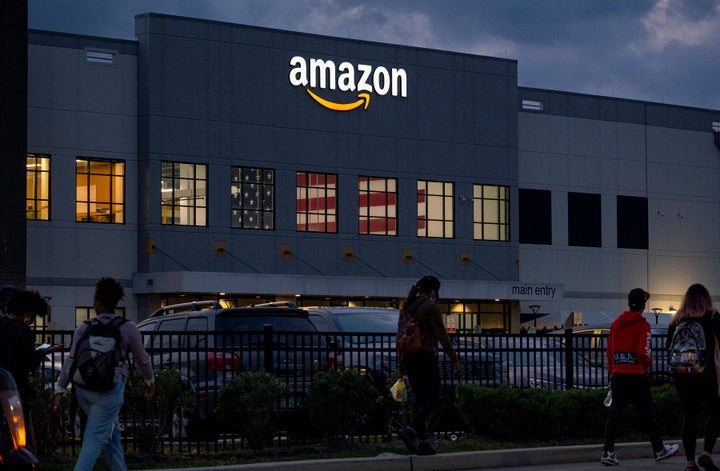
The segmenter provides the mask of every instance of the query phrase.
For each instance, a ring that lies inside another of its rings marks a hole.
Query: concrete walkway
[[[423,456],[392,454],[382,454],[377,457],[318,460],[311,460],[233,465],[214,467],[212,471],[401,471],[464,471],[522,469],[534,471],[584,469],[607,469],[599,462],[602,445],[582,445],[578,446],[533,448],[450,453],[444,453],[431,456]],[[624,469],[666,471],[684,469],[686,463],[682,448],[676,456],[659,463],[654,462],[649,442],[635,443],[617,444],[616,451]],[[177,468],[169,471],[197,471],[197,468]],[[666,439],[666,443],[681,443]]]

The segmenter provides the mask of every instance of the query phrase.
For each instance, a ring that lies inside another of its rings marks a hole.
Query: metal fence
[[[145,334],[144,340],[156,371],[166,369],[177,370],[193,403],[187,407],[172,406],[164,411],[151,407],[142,410],[125,408],[121,416],[125,445],[128,450],[141,450],[147,446],[148,430],[158,431],[159,414],[171,414],[163,420],[169,424],[158,441],[159,451],[205,453],[244,445],[242,433],[223,421],[215,412],[218,396],[223,387],[244,371],[263,370],[272,374],[288,387],[280,403],[279,428],[276,440],[278,446],[302,443],[313,439],[310,425],[302,412],[302,402],[318,372],[329,369],[354,369],[362,373],[377,389],[379,400],[376,410],[368,411],[368,420],[355,432],[357,440],[380,440],[393,434],[407,419],[407,405],[395,402],[389,395],[389,388],[397,378],[398,367],[393,334],[348,334],[309,332],[278,332],[268,327],[264,332],[169,332]],[[431,427],[436,434],[462,433],[465,427],[453,407],[456,384],[465,383],[494,387],[500,386],[566,389],[607,387],[606,335],[579,334],[566,331],[556,335],[491,335],[479,334],[451,336],[463,368],[460,375],[454,372],[447,357],[440,352],[439,361],[443,406]],[[71,454],[77,453],[82,427],[82,413],[71,399],[61,414],[56,446]],[[47,357],[42,366],[42,376],[49,390],[67,357],[72,335],[72,331],[42,331],[44,342],[61,345],[60,349]],[[665,370],[665,335],[654,335],[652,341],[655,361],[650,376],[658,383],[670,379]]]

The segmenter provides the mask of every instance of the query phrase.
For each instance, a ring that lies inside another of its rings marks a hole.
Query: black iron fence
[[[243,371],[262,370],[269,372],[288,387],[279,405],[280,419],[276,444],[295,444],[313,439],[302,413],[302,401],[317,373],[330,369],[353,369],[359,371],[377,390],[379,407],[369,413],[367,423],[356,433],[359,440],[381,439],[394,433],[407,416],[407,406],[392,400],[389,389],[398,376],[398,363],[394,345],[394,334],[350,334],[307,332],[280,332],[268,327],[264,332],[169,332],[146,334],[144,340],[156,371],[167,369],[177,371],[190,403],[178,403],[162,410],[125,407],[121,419],[125,444],[129,450],[144,449],[149,428],[157,433],[161,414],[170,414],[161,420],[168,425],[157,443],[162,452],[209,452],[243,445],[242,434],[227,425],[215,412],[219,392]],[[494,335],[478,334],[451,336],[462,365],[461,374],[454,372],[446,355],[439,354],[443,402],[443,409],[433,426],[435,433],[446,434],[464,432],[464,425],[454,412],[453,403],[457,383],[481,384],[485,386],[536,387],[562,389],[607,387],[608,380],[606,355],[607,335],[579,334],[567,331],[554,335]],[[48,355],[42,366],[41,377],[47,389],[51,389],[68,354],[72,331],[45,331],[40,334],[45,342],[60,345],[58,351]],[[73,454],[77,452],[82,430],[82,413],[73,401],[69,399],[60,417],[55,445]],[[666,372],[665,335],[654,335],[652,341],[655,361],[650,376],[657,383],[670,381]]]

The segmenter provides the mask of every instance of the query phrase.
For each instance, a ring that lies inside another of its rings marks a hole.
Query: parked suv
[[[335,332],[343,335],[338,337],[338,362],[344,366],[357,368],[366,373],[382,393],[386,393],[388,377],[398,369],[395,341],[399,313],[398,309],[374,307],[355,307],[323,306],[305,308],[318,331],[325,332]],[[444,353],[439,355],[440,376],[444,386],[444,393],[454,395],[454,386],[458,380],[471,383],[497,385],[502,381],[500,364],[491,354],[487,353],[479,343],[468,337],[451,335],[451,340],[460,356],[462,371],[459,379],[454,371],[450,361]]]
[[[219,390],[242,370],[267,370],[278,376],[289,388],[286,405],[291,408],[298,395],[303,394],[313,374],[333,361],[334,353],[319,345],[320,337],[311,334],[317,330],[309,318],[308,312],[290,303],[273,303],[255,306],[224,308],[214,300],[166,306],[156,311],[147,319],[138,323],[138,327],[144,338],[144,343],[156,368],[175,368],[187,379],[197,397],[196,420],[203,424],[213,412]]]

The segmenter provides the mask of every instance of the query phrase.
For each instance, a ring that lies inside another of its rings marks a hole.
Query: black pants
[[[425,350],[421,350],[412,354],[406,354],[403,358],[402,371],[407,375],[413,396],[412,419],[410,424],[415,430],[419,440],[426,440],[426,422],[438,405],[440,400],[440,385],[439,366],[437,358],[437,353]]]
[[[687,460],[695,460],[696,439],[700,417],[701,407],[704,405],[708,415],[704,430],[704,440],[703,447],[704,451],[712,452],[720,431],[720,400],[714,367],[710,365],[702,374],[675,374],[675,385],[684,415],[682,433],[683,445]]]
[[[614,447],[618,421],[628,403],[633,405],[641,420],[641,429],[649,436],[653,451],[657,453],[663,449],[663,443],[658,433],[654,413],[652,407],[652,400],[649,381],[646,375],[640,374],[614,374],[611,382],[612,396],[612,402],[606,423],[604,451],[614,451]]]

